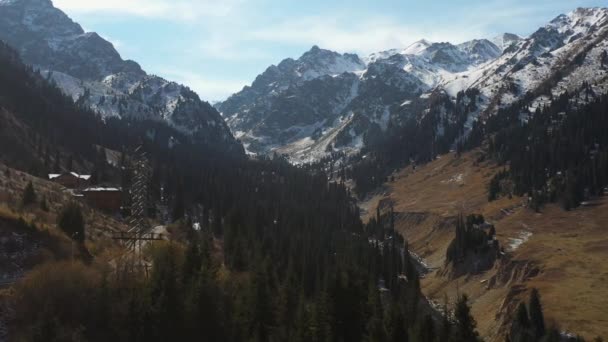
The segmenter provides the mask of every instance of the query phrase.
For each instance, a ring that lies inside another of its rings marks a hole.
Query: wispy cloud
[[[355,52],[362,55],[393,48],[403,48],[415,41],[424,38],[432,41],[457,43],[476,38],[488,38],[505,31],[526,35],[562,11],[568,11],[577,6],[589,6],[606,0],[476,0],[467,5],[446,1],[442,3],[429,2],[428,6],[403,2],[392,12],[385,2],[378,0],[378,7],[354,0],[349,6],[330,4],[321,8],[322,2],[310,0],[296,5],[288,1],[282,2],[271,0],[54,0],[55,5],[71,14],[79,14],[103,27],[103,20],[114,26],[116,17],[129,19],[121,22],[128,34],[122,35],[111,29],[111,41],[120,50],[144,65],[152,66],[149,71],[190,86],[204,98],[214,100],[224,98],[252,81],[256,74],[271,64],[304,51],[314,45],[340,52]],[[167,25],[184,35],[158,34],[157,21]],[[140,21],[130,21],[138,18],[147,18],[144,25],[155,25],[149,30],[142,26]],[[239,80],[227,80],[227,78],[250,78],[247,82]],[[139,26],[130,26],[134,22]]]
[[[228,61],[259,60],[267,59],[271,57],[270,52],[252,44],[247,44],[242,40],[242,36],[235,32],[228,33],[224,32],[223,34],[213,34],[208,37],[204,38],[200,41],[188,52],[197,55],[207,58]]]
[[[158,69],[158,73],[162,76],[173,81],[186,85],[203,97],[204,100],[211,101],[217,101],[222,100],[231,94],[243,88],[247,83],[247,81],[205,78],[203,76],[191,71],[174,68],[168,68],[162,67]]]
[[[195,1],[187,0],[54,0],[54,5],[64,10],[74,13],[89,13],[102,14],[104,13],[144,17],[167,20],[178,21],[183,20],[192,21],[207,17],[221,17],[229,15],[235,7],[241,1],[237,0],[199,0]]]
[[[439,27],[435,30],[428,30],[424,27],[402,24],[389,17],[380,17],[370,18],[352,23],[345,23],[346,19],[327,16],[317,16],[285,21],[270,27],[254,30],[245,38],[254,41],[260,41],[283,44],[306,45],[317,45],[329,49],[346,52],[357,52],[365,54],[391,48],[397,48],[406,46],[417,40],[424,38],[434,41],[462,41],[476,36],[480,32],[473,32],[469,30],[455,30],[450,27]]]

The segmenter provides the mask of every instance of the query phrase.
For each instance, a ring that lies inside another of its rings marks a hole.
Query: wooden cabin
[[[49,180],[50,180],[63,186],[69,189],[81,189],[89,185],[89,183],[91,176],[89,175],[81,175],[74,172],[66,172],[59,174],[48,174]]]
[[[90,187],[92,188],[87,188],[82,191],[85,199],[89,205],[100,210],[111,212],[119,212],[121,208],[122,204],[122,189],[114,187]]]

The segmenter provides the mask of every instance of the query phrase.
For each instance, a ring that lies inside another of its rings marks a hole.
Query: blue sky
[[[526,36],[559,14],[569,12],[577,7],[606,6],[606,0],[379,0],[372,1],[281,0],[53,0],[56,7],[63,10],[88,31],[95,31],[112,42],[124,58],[136,60],[147,71],[190,86],[204,99],[211,101],[221,100],[250,83],[271,64],[276,64],[286,57],[297,58],[313,45],[341,52],[353,52],[363,55],[382,50],[405,47],[413,42],[423,38],[433,41],[448,41],[457,43],[476,38],[490,38],[506,31]]]

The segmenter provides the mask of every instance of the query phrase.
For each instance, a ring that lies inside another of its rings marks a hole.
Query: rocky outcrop
[[[229,129],[220,115],[209,103],[203,101],[188,87],[146,73],[135,61],[123,60],[112,44],[94,32],[86,32],[59,9],[55,8],[50,0],[2,0],[0,4],[0,38],[18,51],[24,61],[40,71],[45,77],[53,81],[64,93],[80,103],[89,107],[105,117],[109,116],[142,120],[152,120],[164,122],[193,137],[199,142],[236,149],[236,143]]]
[[[541,271],[539,267],[533,262],[526,260],[512,260],[510,256],[506,255],[501,258],[497,265],[495,274],[489,279],[487,284],[488,288],[509,286],[513,284],[523,283],[539,275]]]

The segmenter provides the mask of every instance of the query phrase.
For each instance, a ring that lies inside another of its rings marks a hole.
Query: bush
[[[85,239],[85,221],[79,204],[71,203],[64,208],[58,218],[58,227],[74,240],[82,243]]]
[[[83,327],[92,326],[96,323],[98,303],[96,295],[100,284],[100,277],[97,272],[79,263],[63,262],[44,265],[34,270],[15,287],[15,319],[14,323],[16,340],[33,341],[85,341]]]
[[[46,198],[47,197],[43,197],[40,203],[40,209],[44,211],[44,212],[48,212],[49,210],[48,204]]]
[[[36,202],[36,194],[32,183],[30,180],[24,190],[21,203],[22,207],[25,207],[30,205]]]

